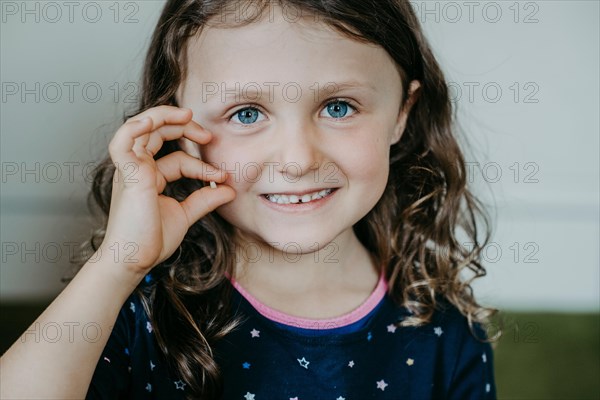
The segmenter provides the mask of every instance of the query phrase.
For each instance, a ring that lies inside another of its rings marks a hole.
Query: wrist
[[[122,287],[126,289],[128,296],[138,285],[149,271],[148,269],[141,266],[134,260],[131,259],[127,260],[116,258],[106,248],[100,247],[86,263],[83,267],[101,273],[108,279],[118,287]]]

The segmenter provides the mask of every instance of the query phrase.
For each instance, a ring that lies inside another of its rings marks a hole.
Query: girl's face
[[[344,239],[353,234],[352,227],[373,208],[382,195],[388,178],[390,146],[399,140],[404,128],[408,110],[400,110],[402,89],[400,76],[391,57],[380,47],[351,40],[316,21],[288,22],[277,9],[261,21],[241,27],[221,29],[207,26],[198,37],[191,40],[188,49],[188,77],[178,93],[179,106],[193,109],[195,121],[213,133],[213,140],[203,147],[184,138],[180,143],[185,151],[230,173],[226,183],[236,191],[236,198],[215,211],[236,228],[246,241],[264,242],[281,251],[309,253],[322,248],[337,238]],[[288,194],[287,200],[300,203],[280,204],[272,202],[268,197],[286,202],[286,198],[278,195]],[[327,190],[325,197],[318,199],[316,192]]]

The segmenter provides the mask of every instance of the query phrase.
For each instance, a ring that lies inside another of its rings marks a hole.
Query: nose
[[[278,137],[274,141],[276,144],[276,153],[277,171],[287,176],[291,180],[296,180],[319,169],[322,157],[322,152],[320,146],[318,130],[311,121],[301,121],[295,120],[282,123],[280,128],[274,134]]]

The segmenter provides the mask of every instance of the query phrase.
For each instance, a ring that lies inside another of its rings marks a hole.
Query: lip
[[[299,213],[316,210],[324,206],[334,197],[338,190],[338,188],[329,188],[333,190],[326,197],[311,201],[307,203],[296,203],[284,204],[274,203],[269,200],[263,195],[259,195],[259,197],[264,204],[268,207],[275,210],[284,212],[289,213]],[[316,190],[309,191],[290,193],[293,194],[300,193],[304,194],[311,193]],[[276,194],[288,194],[286,193],[278,193]]]
[[[319,192],[323,190],[332,189],[332,191],[334,191],[338,188],[326,187],[320,187],[322,188],[309,189],[297,192],[284,192],[286,191],[278,192],[279,191],[268,193],[262,193],[261,196],[264,196],[268,194],[277,194],[282,195],[280,194],[287,195],[296,195],[300,197],[306,194],[317,192]]]

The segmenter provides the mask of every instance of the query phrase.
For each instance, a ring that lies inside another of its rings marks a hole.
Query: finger
[[[147,143],[144,144],[146,149],[152,156],[156,155],[163,145],[165,141],[175,140],[184,137],[196,143],[203,144],[209,143],[212,138],[212,134],[191,120],[188,124],[182,125],[166,125],[159,128],[150,134]]]
[[[159,106],[148,110],[127,120],[116,133],[109,145],[109,151],[114,161],[130,162],[135,161],[136,156],[142,156],[149,153],[144,149],[150,140],[148,134],[153,131],[159,129],[167,124],[184,125],[188,127],[185,131],[187,137],[193,140],[201,142],[206,142],[210,138],[210,133],[195,122],[191,120],[192,114],[191,110],[170,106]],[[152,147],[157,153],[156,146],[156,140]]]
[[[133,150],[134,142],[135,138],[148,133],[150,130],[151,124],[151,120],[147,119],[141,119],[143,120],[129,121],[122,125],[110,142],[108,147],[110,156],[113,162],[119,165],[124,165],[127,163],[136,163],[138,159],[136,154]]]
[[[167,105],[163,105],[150,108],[128,119],[127,122],[132,121],[140,120],[146,117],[151,117],[156,121],[165,120],[169,120],[170,123],[177,124],[181,124],[185,123],[190,120],[192,116],[192,112],[190,109],[182,108],[174,106]]]
[[[147,110],[127,120],[123,126],[118,130],[113,139],[115,147],[128,150],[133,149],[136,139],[161,127],[167,124],[186,124],[191,120],[192,114],[192,110],[169,106],[159,106]],[[146,131],[136,131],[134,135],[130,130],[126,129],[128,126],[135,125],[138,121],[148,128]],[[138,141],[143,146],[146,139]]]
[[[227,178],[226,172],[193,157],[182,151],[176,151],[165,156],[156,161],[156,165],[160,173],[157,176],[157,187],[158,193],[162,193],[167,183],[175,181],[183,177],[207,181],[224,182]]]
[[[195,191],[180,203],[186,215],[190,227],[193,224],[201,218],[218,207],[231,201],[236,197],[235,190],[229,186],[225,185],[222,185],[215,189],[208,187],[204,187]]]
[[[150,117],[153,122],[152,131],[156,130],[165,125],[187,125],[188,127],[187,132],[199,135],[199,139],[205,137],[207,133],[211,133],[196,122],[192,120],[193,113],[191,109],[175,107],[173,106],[158,106],[145,111],[131,118],[132,121],[143,119],[145,117]]]

